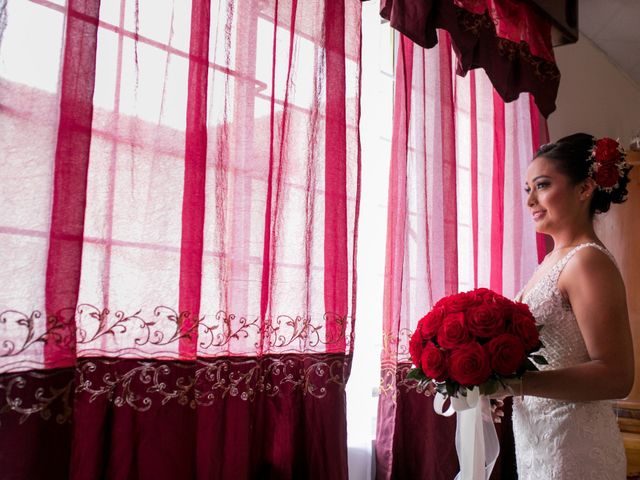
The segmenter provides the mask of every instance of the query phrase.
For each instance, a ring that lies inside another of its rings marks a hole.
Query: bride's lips
[[[542,210],[540,211],[536,211],[532,212],[532,214],[534,222],[539,220],[544,217],[544,216],[546,213],[546,211]]]

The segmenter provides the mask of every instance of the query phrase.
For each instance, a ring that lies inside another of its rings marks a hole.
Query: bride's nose
[[[528,193],[527,200],[527,205],[530,207],[532,207],[536,205],[537,201],[535,198],[535,196],[534,189],[530,189],[532,190]]]

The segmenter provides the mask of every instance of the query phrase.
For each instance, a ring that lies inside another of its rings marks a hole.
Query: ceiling
[[[579,31],[596,44],[619,68],[625,72],[640,86],[640,0],[579,0]]]

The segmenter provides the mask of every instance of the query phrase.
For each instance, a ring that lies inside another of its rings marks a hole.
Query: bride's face
[[[557,170],[553,162],[543,157],[538,157],[532,161],[528,167],[525,188],[527,195],[527,204],[532,214],[536,229],[540,233],[552,234],[560,230],[564,227],[575,222],[578,216],[587,214],[588,207],[585,203],[586,197],[580,185],[575,185],[568,176]]]

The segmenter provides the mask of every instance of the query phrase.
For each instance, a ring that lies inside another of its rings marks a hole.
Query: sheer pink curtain
[[[404,380],[410,366],[408,341],[419,320],[441,296],[482,286],[513,297],[537,264],[538,248],[523,189],[525,172],[544,126],[530,95],[524,94],[512,103],[503,103],[482,70],[473,70],[465,79],[455,75],[455,58],[448,33],[440,31],[439,44],[429,51],[417,46],[401,35],[397,52],[395,103],[390,177],[384,305],[382,369],[376,444],[377,478],[410,478],[452,479],[458,469],[454,442],[455,418],[438,417],[433,411],[431,398],[418,389],[415,382]],[[496,478],[509,478],[514,475],[513,454],[508,425],[503,429],[502,464],[496,467]]]
[[[360,2],[196,0],[189,2],[170,0],[24,0],[8,3],[0,53],[0,144],[3,187],[0,192],[0,257],[3,267],[0,294],[0,472],[14,478],[347,478],[345,388],[353,345],[355,268],[360,166],[358,131],[360,74]]]

